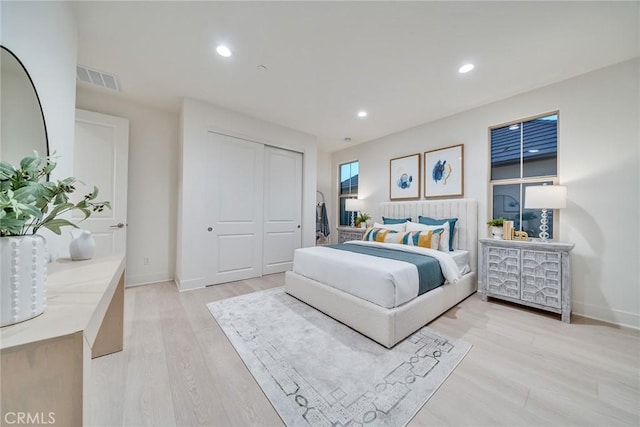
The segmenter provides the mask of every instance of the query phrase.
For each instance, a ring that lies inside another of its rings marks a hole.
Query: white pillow
[[[432,230],[440,228],[445,229],[440,238],[440,242],[437,250],[444,252],[449,253],[449,222],[445,220],[445,223],[440,225],[427,225],[418,223],[410,222],[405,223],[407,232],[418,231],[423,231]]]
[[[381,228],[395,231],[400,232],[405,232],[406,230],[406,223],[394,224],[385,224],[377,223],[378,222],[374,223],[373,228]]]

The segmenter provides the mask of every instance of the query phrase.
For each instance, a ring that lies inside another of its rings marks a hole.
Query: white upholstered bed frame
[[[454,236],[454,248],[469,251],[471,271],[455,284],[447,284],[426,293],[396,308],[388,309],[359,298],[332,287],[289,271],[286,274],[285,284],[286,292],[385,346],[390,348],[476,291],[477,287],[477,202],[472,199],[451,199],[434,201],[386,202],[381,204],[381,216],[396,218],[411,218],[417,222],[419,216],[426,216],[434,218],[458,218]]]

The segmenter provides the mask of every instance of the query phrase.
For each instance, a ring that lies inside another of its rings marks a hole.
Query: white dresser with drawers
[[[486,239],[480,239],[481,249],[481,260],[479,284],[483,301],[487,301],[489,297],[496,298],[561,314],[562,322],[570,322],[571,304],[571,277],[570,252],[575,244],[551,242]]]

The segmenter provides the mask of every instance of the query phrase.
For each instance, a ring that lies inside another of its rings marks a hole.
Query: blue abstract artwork
[[[406,174],[408,173],[403,173],[400,177],[397,182],[397,186],[402,189],[406,189],[410,188],[411,184],[413,181],[413,176]]]
[[[435,183],[441,182],[442,184],[446,184],[448,179],[451,175],[452,169],[451,165],[447,163],[447,160],[441,160],[439,159],[434,166],[432,172],[432,178]]]
[[[452,146],[434,150],[424,153],[425,179],[425,198],[432,198],[454,196],[463,196],[464,169],[463,156],[463,144],[459,144]]]
[[[420,195],[421,186],[420,165],[421,155],[419,153],[397,158],[390,159],[390,173],[389,178],[390,200],[400,200],[417,199]]]

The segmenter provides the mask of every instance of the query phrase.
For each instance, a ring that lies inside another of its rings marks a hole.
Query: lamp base
[[[548,218],[547,209],[542,209],[541,222],[539,229],[540,227],[540,229],[539,237],[542,243],[547,242],[549,241],[548,224]]]

